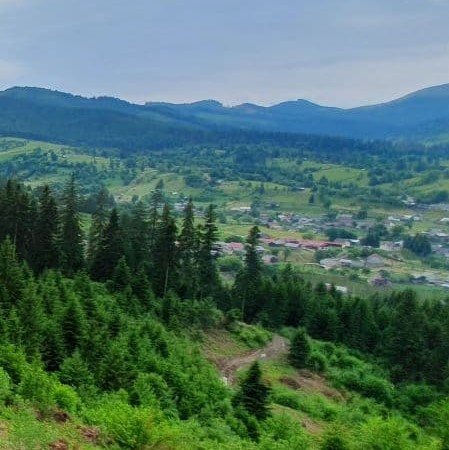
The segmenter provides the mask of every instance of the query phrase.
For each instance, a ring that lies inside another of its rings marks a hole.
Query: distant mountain
[[[88,98],[40,88],[16,87],[0,92],[0,134],[27,137],[80,145],[125,148],[158,148],[185,143],[202,142],[217,132],[222,135],[232,131],[301,133],[367,139],[401,139],[429,141],[447,140],[449,135],[449,84],[424,89],[387,103],[348,109],[321,106],[305,100],[290,101],[267,107],[247,103],[227,108],[215,100],[207,100],[186,104],[155,102],[139,105],[109,97]]]
[[[207,102],[208,108],[203,108],[203,102],[186,105],[165,104],[164,107],[183,116],[187,113],[193,118],[215,125],[225,125],[237,128],[300,133],[334,135],[355,138],[411,138],[432,139],[436,135],[449,132],[449,127],[441,125],[449,120],[449,84],[423,89],[393,101],[376,105],[346,109],[321,106],[305,100],[290,101],[269,107],[247,104],[230,107],[224,107],[216,102]],[[158,104],[149,103],[145,107],[158,112]]]

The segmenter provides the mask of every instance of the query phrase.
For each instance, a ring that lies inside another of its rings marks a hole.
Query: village
[[[436,286],[445,289],[449,289],[449,271],[423,264],[410,265],[404,247],[404,239],[390,239],[380,240],[377,247],[364,243],[364,238],[370,229],[381,226],[392,236],[395,229],[404,229],[408,233],[413,234],[413,225],[421,222],[423,218],[421,214],[390,215],[381,220],[365,217],[361,218],[353,214],[346,213],[336,214],[334,218],[324,214],[315,217],[291,212],[278,212],[274,214],[265,212],[260,214],[255,221],[261,230],[260,244],[257,248],[263,262],[269,265],[292,259],[285,256],[303,252],[312,253],[311,261],[307,264],[326,271],[358,274],[372,286],[379,288],[387,287],[403,282],[416,285]],[[431,244],[431,254],[449,260],[449,216],[434,221],[433,227],[421,233],[427,237]],[[243,258],[245,251],[244,237],[240,235],[239,239],[217,243],[216,251],[218,255],[236,255]],[[231,208],[230,214],[236,217],[249,216],[252,207],[246,206]],[[341,293],[348,293],[347,286],[336,286]],[[342,229],[347,237],[335,237]]]

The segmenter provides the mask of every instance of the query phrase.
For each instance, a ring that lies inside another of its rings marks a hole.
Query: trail
[[[238,356],[224,357],[217,360],[216,363],[226,384],[234,384],[236,372],[241,368],[250,364],[259,359],[270,360],[276,359],[285,354],[288,349],[288,340],[278,335],[275,335],[270,343],[263,348]]]

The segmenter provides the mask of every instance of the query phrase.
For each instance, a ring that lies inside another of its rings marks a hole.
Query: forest
[[[307,281],[292,265],[264,266],[257,251],[261,231],[256,225],[248,229],[243,266],[232,281],[223,278],[219,272],[214,249],[218,240],[216,207],[209,205],[199,216],[191,199],[186,205],[181,219],[176,220],[160,189],[155,189],[147,205],[138,201],[128,207],[113,205],[106,189],[97,191],[89,228],[84,227],[80,213],[81,198],[75,176],[70,176],[60,194],[45,185],[30,189],[9,178],[0,189],[0,422],[0,440],[6,448],[245,449],[448,449],[449,391],[449,302],[422,298],[411,290],[363,297],[344,296],[333,287]],[[247,349],[264,346],[272,334],[284,336],[291,346],[285,358],[275,362],[261,359],[238,373],[237,383],[228,387],[202,346],[210,333],[219,330],[237,340],[246,334]],[[306,373],[319,374],[339,394],[338,402],[278,382],[288,373],[291,377]],[[302,424],[305,419],[316,421],[313,432]]]

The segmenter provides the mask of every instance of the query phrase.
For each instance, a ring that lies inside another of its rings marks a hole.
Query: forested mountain
[[[297,133],[340,136],[365,139],[382,138],[399,138],[429,140],[443,139],[449,128],[449,84],[421,90],[396,100],[378,105],[347,109],[320,106],[304,100],[291,101],[268,107],[249,104],[227,107],[213,100],[201,101],[189,104],[174,104],[155,102],[139,105],[110,97],[88,98],[37,88],[11,88],[0,93],[0,133],[4,135],[19,136],[79,145],[90,145],[100,147],[162,148],[183,143],[217,142],[225,132],[228,137],[243,130],[248,132]]]

